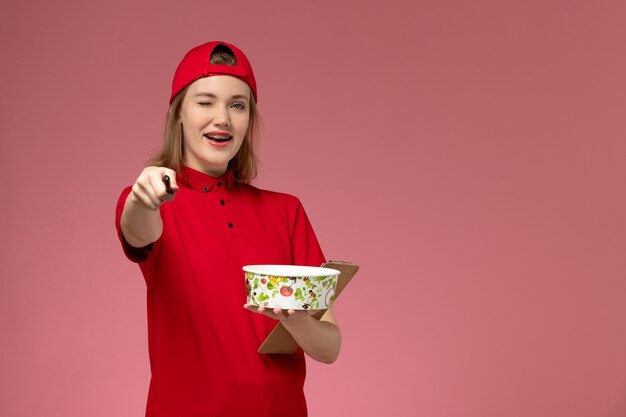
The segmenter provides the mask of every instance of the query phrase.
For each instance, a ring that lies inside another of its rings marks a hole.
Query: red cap
[[[172,90],[170,98],[170,104],[178,93],[191,83],[201,78],[216,75],[230,75],[239,78],[249,85],[256,101],[258,102],[256,83],[251,66],[247,58],[242,51],[232,44],[220,41],[212,41],[189,50],[177,67],[172,84]],[[219,45],[223,45],[231,49],[235,56],[236,66],[214,64],[210,64],[210,58],[213,51]]]

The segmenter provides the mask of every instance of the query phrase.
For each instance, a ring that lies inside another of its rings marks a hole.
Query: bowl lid
[[[311,277],[324,276],[339,275],[340,271],[331,268],[291,265],[247,265],[242,268],[245,272],[249,272],[262,275],[297,277]]]

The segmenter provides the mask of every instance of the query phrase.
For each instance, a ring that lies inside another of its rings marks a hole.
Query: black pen
[[[163,177],[163,181],[166,187],[166,192],[172,195],[173,191],[171,188],[170,182],[170,178],[167,174]]]

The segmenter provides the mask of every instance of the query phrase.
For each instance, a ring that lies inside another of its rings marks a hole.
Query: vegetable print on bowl
[[[275,308],[302,310],[312,310],[325,309],[331,306],[334,300],[335,289],[340,271],[329,268],[288,265],[249,265],[243,267],[246,282],[247,300],[251,305]]]

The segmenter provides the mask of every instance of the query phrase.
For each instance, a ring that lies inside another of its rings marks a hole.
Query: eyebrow
[[[195,93],[194,97],[204,96],[212,98],[216,98],[218,97],[214,94],[206,92]],[[243,95],[234,95],[229,98],[234,99],[240,99],[249,100],[247,96]]]

